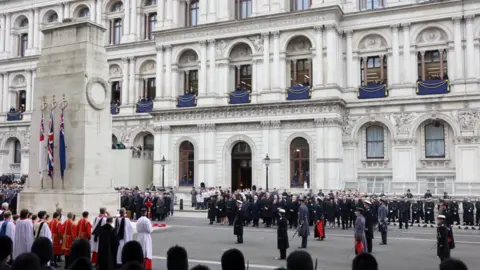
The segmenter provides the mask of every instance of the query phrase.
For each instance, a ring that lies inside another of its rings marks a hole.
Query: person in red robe
[[[92,226],[89,220],[88,221],[89,213],[90,212],[84,211],[82,214],[82,218],[78,221],[77,228],[78,238],[85,239],[85,240],[90,241],[91,238]]]
[[[52,235],[53,258],[52,266],[56,268],[56,267],[58,267],[57,261],[58,262],[62,254],[62,244],[63,236],[61,233],[62,229],[62,225],[60,222],[60,214],[56,212],[53,214],[53,218],[49,223],[49,227],[51,231]]]
[[[315,209],[315,221],[314,238],[318,238],[319,241],[323,241],[325,237],[325,227],[324,218],[325,220],[323,208],[323,203],[321,199],[318,199],[317,202]]]
[[[153,205],[153,204],[150,197],[147,197],[145,202],[145,206],[147,210],[147,216],[150,220],[152,217],[151,208]]]
[[[74,216],[71,212],[67,214],[67,219],[63,225],[63,235],[62,250],[65,256],[65,269],[68,269],[71,263],[69,256],[70,254],[70,250],[73,243],[73,240],[76,239],[76,227],[74,221]]]

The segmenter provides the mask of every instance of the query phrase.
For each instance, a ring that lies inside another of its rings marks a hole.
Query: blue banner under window
[[[116,104],[111,104],[111,114],[114,115],[118,114],[119,112],[119,106]]]
[[[285,90],[287,91],[286,96],[287,100],[297,100],[310,99],[311,95],[311,92],[309,87],[307,86],[299,85],[295,85]]]
[[[388,89],[386,85],[384,84],[369,84],[365,86],[359,87],[358,92],[358,98],[361,99],[366,99],[383,98],[388,96]]]
[[[153,108],[153,101],[149,100],[142,100],[136,104],[136,112],[139,113],[145,113],[152,112]]]
[[[186,107],[195,107],[196,105],[196,96],[191,94],[185,94],[183,95],[178,97],[177,100],[177,107],[183,108]]]
[[[247,90],[236,90],[232,92],[230,92],[229,97],[229,103],[232,104],[242,104],[249,103],[250,101],[250,92]]]
[[[22,119],[22,112],[16,111],[11,111],[7,113],[7,121],[18,121]]]
[[[417,82],[417,95],[426,95],[441,94],[445,94],[450,92],[450,87],[449,80],[424,80],[426,81],[421,81]]]

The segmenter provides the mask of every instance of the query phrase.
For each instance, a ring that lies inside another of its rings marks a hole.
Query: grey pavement
[[[190,267],[200,264],[206,265],[213,270],[221,269],[220,261],[222,253],[231,248],[237,248],[241,250],[248,261],[250,269],[274,269],[281,266],[285,266],[285,262],[273,259],[279,256],[276,246],[276,230],[267,228],[244,228],[244,244],[239,245],[235,244],[236,238],[233,234],[233,228],[228,226],[216,224],[209,226],[206,217],[186,217],[182,215],[169,218],[166,223],[171,226],[171,230],[155,232],[152,236],[153,240],[154,269],[162,270],[166,268],[166,252],[171,246],[178,245],[185,247],[189,257]],[[379,232],[375,234],[373,253],[379,264],[379,269],[398,270],[410,269],[414,270],[438,270],[439,261],[436,256],[436,228],[419,228],[415,227],[408,230],[400,230],[391,226],[389,233],[388,246],[379,246],[380,237]],[[326,238],[324,242],[317,241],[310,237],[307,250],[313,258],[318,260],[318,270],[346,270],[351,269],[351,262],[354,257],[353,250],[353,234],[352,230],[326,229]],[[455,230],[454,235],[457,247],[452,252],[452,256],[463,260],[470,269],[475,269],[474,265],[478,264],[478,251],[480,247],[480,231]],[[287,253],[294,251],[300,244],[301,238],[295,238],[290,244],[290,248]],[[293,236],[295,230],[289,230],[289,238]]]

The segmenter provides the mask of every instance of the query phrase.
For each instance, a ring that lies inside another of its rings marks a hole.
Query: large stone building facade
[[[474,194],[480,192],[480,19],[475,16],[480,10],[479,1],[361,0],[93,0],[86,1],[0,0],[0,22],[1,164],[2,172],[27,173],[29,160],[29,138],[39,133],[29,129],[36,65],[42,42],[42,27],[70,18],[93,21],[106,27],[105,38],[110,68],[113,131],[112,140],[153,152],[153,184],[187,187],[204,182],[206,186],[251,187],[272,187],[292,189],[304,187],[305,183],[316,189],[358,188],[363,191],[393,193],[410,189],[421,194],[428,188],[434,193]],[[21,120],[16,118],[19,111],[23,111]]]

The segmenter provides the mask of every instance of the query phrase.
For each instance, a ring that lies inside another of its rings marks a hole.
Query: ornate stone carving
[[[446,42],[447,40],[447,35],[442,29],[434,27],[430,28],[428,28],[423,30],[417,37],[417,44],[428,44],[442,42]]]
[[[204,130],[205,127],[204,124],[199,124],[201,125],[192,126],[194,125],[176,126],[172,126],[172,132],[175,133],[196,133]]]
[[[414,145],[416,144],[416,140],[415,139],[407,138],[398,138],[393,141],[394,146],[395,145]]]
[[[162,52],[164,47],[163,45],[159,45],[155,47],[155,48],[157,52]]]
[[[171,131],[171,127],[167,125],[163,125],[165,126],[161,126],[162,132],[166,133]]]
[[[30,146],[30,141],[31,137],[30,128],[29,128],[26,130],[21,132],[21,134],[23,137],[23,141],[24,143],[23,148],[27,148],[27,150]]]
[[[235,59],[250,58],[252,54],[251,48],[247,44],[243,43],[236,45],[232,50],[230,54],[230,59],[235,60]]]
[[[216,126],[215,125],[214,123],[207,123],[205,129],[206,127],[206,131],[211,131],[209,132],[214,131],[215,131]]]
[[[142,72],[143,73],[151,73],[156,71],[156,65],[155,61],[148,61],[142,65],[141,73]]]
[[[249,36],[249,40],[252,41],[252,42],[257,53],[263,52],[264,47],[262,38],[260,37],[262,36],[256,35],[258,36],[250,37]]]
[[[162,127],[160,126],[154,126],[153,130],[154,130],[155,133],[161,133],[162,129]]]
[[[259,124],[261,124],[262,129],[269,129],[271,125],[271,122],[269,121],[263,121]]]
[[[366,36],[360,43],[359,48],[361,50],[373,50],[384,49],[388,47],[387,44],[386,40],[381,36],[376,34]]]
[[[388,168],[389,160],[385,159],[366,159],[361,161],[363,168],[369,169],[376,168]]]
[[[196,64],[198,60],[198,56],[196,52],[192,50],[186,50],[181,56],[179,62],[180,65],[192,64]]]
[[[206,124],[199,124],[198,123],[197,128],[199,132],[204,132],[206,128]]]
[[[223,40],[220,41],[215,43],[216,55],[219,56],[223,56],[224,52],[225,52],[227,45],[227,43]]]
[[[342,124],[342,119],[336,117],[334,118],[318,118],[314,119],[315,125],[318,127],[335,126],[341,126]]]
[[[354,125],[355,127],[356,122],[359,118],[359,116],[352,116],[347,113],[343,115],[342,124],[342,135],[345,136],[350,136],[352,132]]]
[[[283,129],[295,129],[293,130],[308,128],[313,128],[314,126],[314,122],[310,120],[299,120],[295,121],[282,121],[282,125],[281,125]]]
[[[448,159],[421,159],[420,161],[422,165],[422,168],[449,168],[450,162],[450,160]]]
[[[406,133],[410,132],[411,124],[416,117],[417,117],[417,113],[413,112],[414,113],[407,113],[401,112],[403,113],[395,114],[391,114],[389,118],[390,118],[390,120],[394,125],[399,133]]]
[[[480,137],[474,136],[463,136],[461,137],[456,137],[455,139],[455,143],[458,144],[476,144],[480,143]]]
[[[287,52],[290,53],[309,53],[312,46],[310,41],[307,37],[303,36],[298,36],[300,37],[295,38],[289,42],[288,46],[287,47]]]
[[[279,129],[281,125],[281,121],[279,120],[274,120],[270,121],[270,127],[273,129]]]
[[[473,131],[475,128],[480,118],[480,111],[473,110],[469,110],[467,111],[461,111],[457,113],[457,120],[459,121],[462,131]]]
[[[247,130],[261,130],[262,128],[261,124],[259,123],[241,123],[237,124],[228,124],[222,125],[224,124],[217,125],[217,129],[216,127],[217,132],[230,131],[237,132],[241,132]]]
[[[115,65],[111,65],[110,67],[109,74],[110,72],[110,77],[118,77],[122,76],[122,71],[120,67],[118,65],[114,64]]]
[[[25,77],[22,75],[19,75],[15,76],[15,77],[13,81],[12,86],[25,86],[26,82]]]

